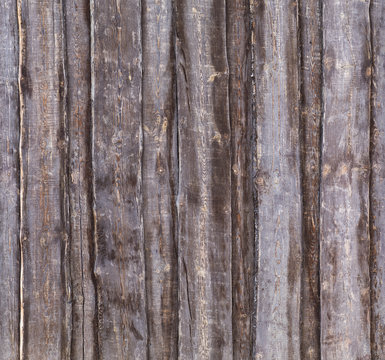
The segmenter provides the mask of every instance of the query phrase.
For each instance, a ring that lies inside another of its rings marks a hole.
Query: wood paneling
[[[384,27],[385,3],[378,0],[90,0],[3,0],[0,4],[0,306],[0,359],[286,359],[301,360],[382,359],[385,355],[385,278],[383,188],[385,175],[384,140]]]

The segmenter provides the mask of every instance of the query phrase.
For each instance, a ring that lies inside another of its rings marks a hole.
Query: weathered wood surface
[[[11,360],[19,359],[19,286],[20,270],[19,247],[20,220],[19,191],[19,104],[18,81],[18,69],[19,47],[16,2],[12,0],[0,2],[0,110],[0,228],[0,285],[1,289],[0,304],[1,317],[0,326],[0,346],[3,357]]]
[[[300,31],[299,35],[301,60],[300,66],[301,96],[299,108],[301,125],[300,126],[302,190],[302,212],[303,216],[302,233],[302,244],[303,248],[301,280],[301,317],[300,332],[301,340],[300,345],[301,359],[311,360],[320,359],[320,311],[319,288],[319,201],[320,167],[321,112],[322,98],[322,29],[321,2],[317,0],[310,0],[305,2],[299,1],[299,21]]]
[[[256,359],[300,359],[300,326],[301,264],[302,246],[301,241],[302,215],[300,165],[299,112],[299,61],[297,49],[298,15],[298,2],[277,0],[268,2],[257,2],[253,14],[256,27],[254,54],[256,89],[256,142],[255,159],[256,175],[254,180],[258,196],[256,204],[257,212],[257,262],[256,355]]]
[[[146,258],[146,278],[148,341],[148,357],[156,359],[176,359],[178,351],[178,317],[176,310],[178,306],[178,274],[177,215],[176,200],[178,179],[177,132],[176,112],[175,33],[173,28],[174,16],[173,1],[144,0],[142,4],[143,24],[143,118],[143,204],[144,242]]]
[[[323,122],[321,195],[320,218],[320,242],[321,342],[321,359],[370,359],[370,288],[369,265],[369,188],[370,160],[369,156],[370,134],[370,107],[371,61],[369,10],[369,2],[355,1],[348,2],[342,1],[328,0],[324,2],[323,27],[324,52],[323,97],[324,107]]]
[[[385,318],[384,183],[385,3],[379,0],[204,0],[3,0],[0,4],[0,306],[0,359],[287,359],[300,360],[385,359]]]
[[[231,169],[230,147],[231,137],[229,111],[228,84],[229,72],[226,53],[226,34],[223,30],[226,25],[226,1],[220,0],[198,1],[177,0],[176,5],[178,116],[179,148],[179,186],[178,203],[179,227],[179,359],[224,359],[232,357],[232,315],[231,258]]]
[[[372,359],[378,360],[385,357],[385,284],[384,280],[385,274],[385,215],[384,211],[385,201],[384,195],[385,177],[385,85],[385,5],[383,1],[374,0],[371,4],[370,9],[370,23],[372,51],[372,71],[373,73],[371,87],[372,94],[371,111],[371,142],[372,146],[371,151],[370,207],[371,267],[371,304],[372,308],[371,317],[371,339]]]

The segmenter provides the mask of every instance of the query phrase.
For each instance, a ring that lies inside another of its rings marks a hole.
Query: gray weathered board
[[[287,360],[385,360],[385,0],[0,0],[0,360],[104,359]]]

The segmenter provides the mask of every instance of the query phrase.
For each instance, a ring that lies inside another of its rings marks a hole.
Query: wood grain
[[[92,110],[93,132],[93,166],[96,257],[94,266],[97,286],[98,330],[99,359],[144,359],[147,355],[147,331],[144,252],[142,211],[142,170],[141,166],[142,148],[142,83],[141,4],[138,0],[114,1],[94,0],[91,7],[92,15],[91,31],[92,45]]]
[[[319,265],[319,206],[320,166],[321,117],[322,109],[322,16],[321,2],[317,0],[299,1],[299,16],[301,64],[300,76],[301,80],[301,102],[300,107],[301,123],[300,127],[301,155],[302,201],[303,206],[302,241],[303,249],[301,282],[301,337],[300,341],[301,359],[312,360],[320,359],[320,328]]]
[[[67,110],[69,146],[69,159],[68,163],[69,179],[70,245],[71,294],[72,310],[71,359],[93,359],[97,358],[96,337],[95,290],[93,280],[94,252],[92,200],[91,117],[91,83],[90,40],[90,9],[88,0],[66,0],[65,5],[66,69],[68,90],[67,95]]]
[[[231,240],[231,192],[230,131],[228,89],[228,69],[226,53],[226,34],[221,30],[225,27],[226,15],[225,0],[211,0],[207,2],[178,0],[176,4],[177,60],[178,114],[179,149],[179,192],[178,196],[179,228],[179,359],[224,359],[232,357],[232,337]]]
[[[226,27],[227,37],[227,54],[229,69],[229,105],[231,129],[231,188],[232,230],[232,303],[233,359],[247,359],[251,357],[253,352],[253,330],[252,332],[254,297],[254,220],[253,197],[249,195],[253,194],[252,175],[252,144],[253,126],[252,122],[251,63],[251,36],[250,9],[248,1],[242,0],[226,2],[226,9],[227,23]]]
[[[300,359],[300,320],[301,250],[302,212],[300,167],[299,110],[299,71],[297,51],[298,15],[298,3],[291,1],[273,1],[267,2],[257,1],[254,10],[256,28],[254,52],[256,91],[256,173],[255,184],[257,191],[257,247],[258,255],[256,327],[256,359]]]
[[[370,298],[369,259],[369,148],[370,110],[369,105],[371,77],[371,61],[369,15],[369,2],[355,1],[348,2],[326,0],[324,4],[323,17],[323,30],[324,48],[323,65],[324,69],[323,92],[324,109],[323,126],[320,232],[321,324],[321,359],[370,359]]]
[[[385,170],[384,166],[385,160],[385,109],[384,105],[385,89],[385,26],[384,22],[385,16],[385,2],[374,0],[371,4],[370,10],[372,54],[372,75],[371,130],[371,168],[370,191],[370,216],[371,258],[371,348],[371,355],[373,360],[378,360],[385,357],[385,314],[384,310],[385,296],[384,278],[385,274],[385,250],[384,246],[385,216],[383,209],[385,204],[384,200]]]
[[[57,358],[69,359],[70,353],[71,316],[69,258],[69,234],[67,172],[67,131],[65,111],[66,83],[64,67],[63,20],[62,4],[60,0],[32,2],[25,0],[18,0],[18,11],[20,46],[20,65],[21,139],[20,143],[21,199],[21,267],[20,284],[21,288],[20,351],[20,359]]]
[[[19,189],[19,104],[18,81],[18,31],[16,2],[12,0],[7,0],[0,3],[0,107],[0,228],[0,287],[2,291],[0,298],[1,319],[0,324],[0,339],[1,357],[11,360],[19,359],[19,279],[20,275],[19,246],[19,235],[20,231],[19,222],[20,218]]]
[[[0,359],[270,359],[306,360],[385,359],[385,275],[384,226],[385,132],[383,102],[385,94],[384,31],[385,6],[381,0],[2,0],[0,7]]]
[[[148,357],[156,359],[176,359],[178,355],[178,284],[177,241],[177,215],[176,202],[178,175],[176,101],[175,53],[174,49],[175,39],[173,5],[172,1],[146,0],[142,3],[143,9],[143,170],[143,212],[146,264],[147,319],[148,325]]]

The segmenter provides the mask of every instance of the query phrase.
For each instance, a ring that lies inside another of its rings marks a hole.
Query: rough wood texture
[[[21,138],[20,142],[21,202],[21,228],[20,232],[21,252],[20,356],[22,359],[57,358],[69,358],[70,352],[71,312],[69,270],[68,262],[69,256],[69,230],[67,178],[66,171],[67,139],[65,109],[66,86],[63,56],[63,19],[62,4],[60,0],[51,1],[45,0],[37,2],[18,0],[19,33],[20,39],[20,68]]]
[[[372,67],[373,75],[371,88],[372,92],[371,115],[372,115],[371,132],[372,153],[371,151],[370,208],[371,220],[370,225],[371,247],[371,304],[372,308],[371,319],[371,337],[372,359],[377,360],[385,358],[385,286],[384,282],[385,272],[385,215],[384,211],[385,201],[384,197],[385,181],[385,108],[384,104],[385,92],[385,5],[383,1],[374,0],[371,4],[370,11],[372,52],[373,58]]]
[[[364,360],[385,358],[385,253],[384,249],[385,123],[384,115],[385,79],[385,2],[378,0],[4,0],[0,1],[0,325],[0,359],[106,359],[173,359]]]
[[[250,175],[252,170],[252,142],[253,128],[251,112],[252,99],[251,88],[251,39],[250,10],[248,1],[244,0],[226,1],[227,28],[227,53],[229,69],[229,102],[231,129],[231,189],[232,223],[232,295],[233,359],[247,359],[252,356],[253,346],[252,318],[254,295],[254,216],[252,190],[252,179]]]
[[[70,246],[72,319],[71,359],[95,359],[97,354],[95,344],[96,339],[95,298],[95,290],[93,282],[94,251],[93,236],[92,193],[91,135],[91,87],[90,78],[91,72],[90,49],[90,9],[88,0],[66,0],[65,5],[66,64],[67,84],[67,108],[69,147],[68,151],[69,157],[68,167],[69,175]]]
[[[178,306],[177,231],[176,200],[178,167],[177,144],[177,130],[175,102],[175,58],[174,47],[175,39],[173,25],[173,12],[172,1],[144,0],[142,4],[143,8],[143,211],[146,263],[147,320],[148,324],[148,345],[149,357],[155,359],[177,359],[178,327],[176,310]]]
[[[97,285],[98,354],[101,359],[144,359],[147,355],[147,332],[142,211],[141,177],[142,137],[142,104],[141,7],[140,0],[112,1],[94,0],[92,7],[92,88],[94,207],[96,233],[95,238],[96,245],[95,273]]]
[[[232,343],[231,234],[231,196],[230,129],[228,105],[228,69],[226,53],[226,34],[221,30],[225,28],[226,15],[225,0],[198,1],[177,0],[177,68],[179,147],[179,290],[179,359],[224,359],[232,357]]]
[[[258,193],[257,210],[257,245],[258,255],[256,327],[256,359],[300,359],[300,294],[302,213],[300,167],[299,110],[299,90],[297,45],[298,7],[297,1],[278,1],[256,2],[254,11],[256,30],[254,50],[256,89],[256,172],[255,185]]]
[[[369,14],[369,3],[358,0],[348,2],[340,0],[324,0],[323,23],[324,55],[323,59],[324,73],[324,106],[323,127],[320,229],[321,325],[321,359],[370,359],[370,296],[369,261],[369,178],[370,110],[371,60]]]
[[[12,360],[19,359],[19,279],[20,275],[19,252],[19,163],[19,104],[18,81],[18,33],[16,4],[15,0],[7,0],[0,3],[0,113],[0,240],[0,286],[1,290],[0,303],[1,318],[0,325],[0,339],[1,357]]]
[[[299,15],[301,62],[300,76],[301,80],[301,102],[300,106],[301,132],[300,136],[301,144],[302,199],[303,209],[302,241],[303,249],[301,283],[301,341],[300,345],[301,359],[308,360],[320,359],[320,312],[319,289],[319,202],[320,168],[320,150],[322,95],[322,53],[321,2],[317,0],[299,1]]]

